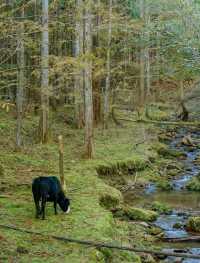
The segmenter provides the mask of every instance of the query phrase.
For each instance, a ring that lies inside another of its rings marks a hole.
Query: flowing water
[[[161,191],[157,189],[155,184],[152,183],[148,185],[144,194],[137,197],[132,197],[132,202],[140,206],[146,206],[150,205],[153,201],[157,201],[168,204],[169,206],[173,208],[173,212],[168,215],[160,215],[154,224],[159,227],[164,231],[165,237],[172,238],[176,238],[187,237],[191,235],[185,230],[184,225],[185,225],[189,215],[195,213],[200,215],[200,193],[187,191],[185,188],[186,183],[194,176],[198,174],[200,170],[200,166],[194,163],[197,156],[200,156],[200,149],[196,148],[191,149],[191,148],[182,146],[180,142],[181,142],[183,137],[188,134],[187,130],[181,129],[169,145],[171,149],[174,149],[182,151],[186,154],[186,158],[181,161],[184,166],[184,172],[183,172],[172,180],[171,179],[172,191]],[[184,252],[196,254],[200,254],[200,247],[199,243],[171,244],[167,243],[163,245],[167,248],[164,250],[174,251],[177,249],[184,249]],[[200,138],[200,132],[192,132],[191,136],[194,141],[198,141]],[[199,263],[200,261],[196,259],[181,259],[183,260],[178,262],[189,263]],[[177,262],[175,258],[169,257],[162,262]],[[177,229],[173,226],[178,223],[182,225],[182,228]]]

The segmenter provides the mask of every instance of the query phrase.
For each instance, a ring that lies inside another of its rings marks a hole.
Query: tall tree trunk
[[[157,84],[157,90],[159,90],[160,73],[160,34],[159,29],[157,29],[156,36],[156,71],[155,69]],[[159,24],[159,21],[158,22]]]
[[[101,108],[101,77],[96,77],[94,73],[95,73],[95,68],[92,73],[93,73],[92,76],[93,94],[93,109],[94,125],[96,126],[100,123],[102,119]],[[101,59],[101,58],[98,51],[100,47],[100,35],[101,33],[99,27],[100,29],[101,16],[100,11],[101,13],[101,0],[97,0],[97,12],[94,26],[98,28],[94,31],[96,31],[93,37],[93,51],[97,59]]]
[[[48,142],[49,136],[49,68],[48,70],[49,64],[49,42],[48,21],[48,0],[42,0],[42,33],[41,54],[41,60],[42,65],[41,74],[41,109],[40,130],[40,139],[42,143],[44,143]]]
[[[148,26],[150,22],[149,8],[147,4],[146,3],[145,10],[145,25],[146,41],[145,56],[146,72],[146,96],[147,102],[150,95],[151,84],[150,67],[150,55],[149,46],[148,44],[150,39],[150,35],[149,31]]]
[[[86,157],[88,158],[92,158],[93,156],[93,152],[94,148],[93,143],[93,106],[92,85],[92,61],[90,55],[91,55],[92,47],[92,34],[91,30],[92,30],[91,6],[91,0],[87,1],[86,1],[85,5],[84,20],[84,54],[85,58],[84,79],[84,87],[85,109],[85,149]]]
[[[109,0],[109,15],[108,32],[108,37],[107,50],[106,67],[106,82],[104,94],[104,116],[103,125],[104,129],[108,128],[109,109],[110,104],[109,101],[110,88],[111,74],[111,58],[110,60],[111,54],[111,46],[112,28],[112,0]]]
[[[83,88],[83,70],[79,68],[76,73],[75,78],[74,87],[75,107],[75,121],[78,128],[83,128],[84,124],[84,107]],[[76,27],[76,31],[75,50],[75,56],[76,58],[80,58],[83,54],[83,1],[81,0],[77,0],[77,5],[76,3],[77,9]]]
[[[144,48],[145,47],[141,46],[140,53],[140,106],[143,106],[144,102],[145,86],[145,55]],[[144,0],[140,0],[140,16],[143,21],[144,18]],[[141,42],[143,42],[144,34],[142,31],[141,36]]]
[[[24,51],[24,23],[23,19],[24,15],[24,9],[22,9],[22,20],[20,23],[18,30],[18,50],[17,54],[18,74],[18,82],[16,96],[17,117],[16,134],[16,149],[19,150],[22,146],[22,125],[23,107],[24,87],[25,78],[24,73],[25,62]]]

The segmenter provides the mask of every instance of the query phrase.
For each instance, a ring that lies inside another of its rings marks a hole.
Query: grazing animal
[[[57,213],[57,203],[58,203],[60,207],[64,212],[69,213],[70,209],[70,202],[68,198],[66,198],[61,186],[60,182],[57,177],[53,176],[49,176],[51,177],[38,177],[33,180],[32,187],[32,191],[36,209],[36,218],[39,218],[40,215],[42,215],[42,219],[45,219],[45,208],[46,202],[53,202],[54,204],[54,210],[56,215]],[[41,202],[41,208],[40,205],[40,200]]]

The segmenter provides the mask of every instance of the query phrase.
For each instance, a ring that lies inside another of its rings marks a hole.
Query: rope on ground
[[[99,242],[85,240],[81,240],[65,237],[58,236],[54,235],[50,235],[44,234],[40,232],[37,232],[16,227],[17,226],[6,225],[0,224],[0,228],[9,229],[21,232],[35,235],[39,235],[47,238],[51,238],[65,242],[75,243],[78,244],[86,246],[91,246],[97,248],[107,248],[121,250],[139,253],[144,253],[156,255],[160,255],[176,257],[187,258],[200,259],[200,255],[195,255],[188,253],[180,253],[161,251],[151,250],[147,249],[143,249],[125,246],[120,246],[112,244]]]

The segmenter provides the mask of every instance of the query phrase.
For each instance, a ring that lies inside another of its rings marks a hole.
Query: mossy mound
[[[169,119],[169,115],[166,111],[166,110],[164,111],[159,108],[155,105],[153,106],[152,104],[151,106],[146,108],[146,116],[148,119],[160,121],[165,121]]]
[[[159,155],[166,158],[175,158],[184,157],[187,155],[184,152],[170,149],[166,144],[160,143],[155,143],[153,147],[154,151],[155,149]]]
[[[148,163],[146,159],[139,158],[135,157],[121,161],[116,161],[114,162],[101,164],[96,167],[97,172],[99,176],[120,175],[123,174],[131,174],[137,171],[141,171],[145,169],[148,165]]]
[[[198,191],[196,192],[200,191],[200,178],[198,177],[194,177],[186,184],[186,188],[191,191]]]
[[[104,194],[104,195],[100,197],[100,205],[104,207],[109,210],[116,209],[114,208],[118,207],[121,201],[121,198],[119,196],[115,195],[108,194]]]
[[[156,184],[159,189],[164,191],[168,191],[172,190],[172,185],[170,184],[171,183],[165,180],[159,180],[161,181],[157,182],[157,184]]]
[[[158,212],[160,214],[169,214],[173,211],[172,210],[167,204],[161,203],[157,201],[156,201],[151,205],[151,209],[154,211]]]
[[[123,263],[130,262],[137,263],[141,263],[141,261],[140,257],[135,254],[131,252],[121,251],[123,252],[117,252],[108,248],[101,248],[100,250],[101,252],[104,256],[104,262]]]
[[[196,232],[200,233],[200,217],[190,217],[188,220],[187,225],[187,229],[190,231]]]
[[[164,234],[163,230],[162,230],[158,227],[152,226],[148,228],[147,231],[150,235],[157,236],[163,236]]]
[[[130,207],[125,207],[123,211],[125,216],[129,219],[131,220],[135,220],[148,221],[146,222],[151,221],[155,221],[157,219],[158,215],[155,211],[143,209],[142,208]]]

